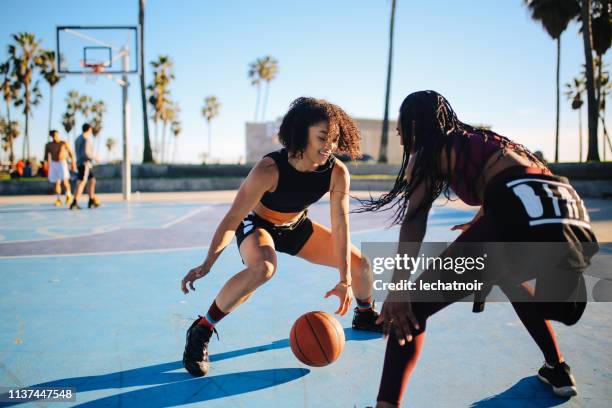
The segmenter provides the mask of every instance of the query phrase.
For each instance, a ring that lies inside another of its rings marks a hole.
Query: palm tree
[[[76,115],[79,110],[80,97],[79,93],[75,90],[70,90],[67,95],[65,99],[66,106],[66,110],[62,117],[62,124],[64,128],[68,135],[68,139],[70,144],[72,137],[71,131],[76,130]]]
[[[524,0],[528,8],[531,11],[532,19],[540,22],[552,39],[557,41],[556,83],[556,116],[555,139],[555,162],[559,161],[559,135],[560,113],[560,67],[561,45],[561,34],[567,27],[570,21],[579,15],[580,9],[578,2],[575,0]]]
[[[161,118],[163,124],[162,137],[161,162],[165,162],[167,149],[166,148],[166,141],[167,127],[168,123],[172,123],[175,119],[180,111],[180,107],[175,103],[169,102],[169,106],[165,107],[162,113]]]
[[[255,110],[254,117],[254,122],[256,122],[258,117],[259,107],[260,103],[261,85],[261,78],[259,74],[258,63],[259,59],[249,65],[248,77],[251,81],[251,85],[256,86],[257,90],[257,94]]]
[[[276,76],[278,72],[278,61],[270,56],[265,56],[261,61],[259,73],[261,80],[265,81],[266,85],[261,119],[262,123],[265,119],[265,115],[267,104],[269,91],[269,87],[270,83]]]
[[[48,50],[41,50],[40,54],[35,60],[36,64],[41,70],[43,77],[49,85],[50,93],[49,110],[48,129],[50,132],[52,125],[53,101],[54,88],[61,79],[62,78],[58,73],[56,63],[56,56],[54,51]]]
[[[211,139],[212,141],[211,125],[211,121],[218,115],[220,106],[216,96],[207,96],[205,99],[205,104],[202,110],[202,114],[207,121],[208,127],[208,156],[210,160],[212,157],[212,146]]]
[[[162,119],[163,112],[170,105],[170,93],[168,87],[171,81],[175,78],[172,70],[173,66],[171,59],[167,56],[161,55],[156,61],[152,61],[151,64],[154,76],[153,81],[147,88],[150,94],[149,101],[154,109],[154,113],[152,117],[155,123],[155,132],[154,151],[159,152],[159,123]]]
[[[75,127],[76,123],[75,122],[75,117],[74,112],[68,110],[63,114],[62,119],[62,125],[68,136],[68,142],[71,143],[71,132]]]
[[[390,21],[389,42],[389,46],[387,70],[387,77],[385,101],[385,106],[382,129],[380,150],[379,157],[379,161],[386,164],[388,160],[387,156],[388,134],[388,117],[390,93],[392,60],[393,52],[393,40],[394,24],[396,4],[396,0],[392,0]]]
[[[606,101],[607,97],[612,91],[612,84],[609,80],[609,73],[606,69],[607,65],[601,56],[594,56],[594,66],[595,64],[597,74],[595,75],[596,91],[596,98],[598,102],[599,110],[599,118],[601,122],[603,130],[602,150],[604,162],[606,159],[606,140],[611,151],[612,150],[612,146],[610,142],[606,127],[605,118]]]
[[[104,101],[99,100],[91,104],[91,111],[92,117],[91,119],[92,133],[95,138],[96,142],[96,152],[100,151],[99,150],[99,140],[98,136],[103,128],[103,116],[106,111],[106,107]]]
[[[23,156],[28,158],[30,157],[29,134],[29,118],[32,112],[32,106],[39,102],[41,96],[37,81],[32,84],[35,65],[34,60],[38,57],[40,42],[36,39],[34,34],[25,32],[21,32],[13,35],[14,44],[9,45],[8,50],[17,80],[16,87],[23,92],[14,102],[15,106],[24,105],[23,113],[25,120],[25,128],[23,150]]]
[[[587,161],[600,161],[597,143],[598,113],[599,107],[595,92],[595,85],[593,57],[593,47],[592,24],[591,14],[592,12],[592,0],[582,0],[581,14],[583,39],[585,58],[586,84],[587,94],[588,130],[588,142]]]
[[[18,136],[13,136],[13,133],[8,132],[14,122],[16,127],[17,122],[11,121],[10,106],[11,101],[17,97],[17,90],[15,86],[16,79],[10,68],[10,59],[4,63],[0,64],[0,72],[3,76],[3,80],[1,85],[3,97],[6,105],[6,129],[8,133],[6,133],[7,140],[6,142],[9,149],[9,158],[12,164],[14,164],[14,147],[13,140]],[[19,134],[18,127],[17,128],[17,135]]]
[[[105,142],[105,145],[108,151],[109,162],[112,156],[112,151],[113,151],[116,144],[116,140],[113,138],[107,138]]]
[[[144,36],[145,0],[139,0],[139,31],[140,39],[139,43],[140,65],[140,70],[139,75],[141,96],[143,124],[144,140],[143,163],[154,163],[149,132],[148,121],[147,104],[145,80],[145,70],[142,64],[145,61],[144,56]]]
[[[3,148],[9,151],[9,160],[11,165],[15,163],[14,148],[14,140],[20,135],[19,124],[17,121],[12,121],[6,120],[2,117],[0,117],[0,135],[2,136],[2,140],[4,144]]]
[[[171,131],[174,137],[174,146],[172,150],[172,162],[176,162],[176,153],[178,141],[178,138],[182,130],[181,122],[176,117],[175,119],[171,125]]]
[[[612,151],[605,124],[605,101],[607,96],[610,92],[609,74],[603,71],[605,64],[603,60],[603,56],[612,44],[612,1],[608,0],[593,0],[592,5],[592,31],[593,49],[596,54],[594,64],[597,71],[595,83],[595,87],[596,105],[599,109],[604,133],[603,158],[605,162],[606,156],[605,141],[607,140]]]
[[[567,90],[565,94],[568,100],[571,101],[571,105],[572,109],[578,111],[579,123],[579,162],[582,162],[583,152],[582,124],[582,118],[581,109],[583,105],[582,95],[585,90],[585,80],[580,76],[573,79],[573,83],[566,83],[565,85]]]
[[[93,104],[93,100],[90,96],[86,95],[80,95],[77,106],[77,110],[80,111],[83,117],[84,122],[89,122],[90,120],[90,115],[92,112]]]

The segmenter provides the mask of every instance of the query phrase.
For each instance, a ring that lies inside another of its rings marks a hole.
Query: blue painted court
[[[287,337],[294,320],[306,311],[321,310],[331,313],[338,307],[336,298],[324,300],[323,296],[337,281],[337,271],[279,253],[277,276],[260,288],[252,298],[218,325],[220,341],[213,337],[210,348],[212,364],[208,377],[194,378],[183,370],[181,362],[185,331],[198,313],[203,315],[223,283],[243,266],[234,242],[228,246],[208,276],[196,282],[196,292],[186,296],[180,292],[180,282],[186,271],[203,260],[213,232],[229,204],[137,201],[132,203],[106,203],[99,209],[72,212],[46,204],[0,205],[0,317],[0,387],[76,387],[77,403],[57,403],[50,406],[133,407],[200,406],[211,407],[363,407],[375,405],[385,347],[384,339],[350,329],[352,312],[339,319],[345,330],[347,343],[340,360],[325,368],[303,366],[292,354]],[[580,395],[570,400],[557,398],[535,376],[544,359],[508,303],[490,303],[482,314],[472,314],[470,303],[457,303],[437,314],[429,321],[426,348],[411,380],[404,404],[409,407],[612,407],[612,303],[590,303],[582,320],[573,328],[555,324],[560,346],[577,380]],[[352,214],[351,219],[352,241],[357,245],[366,241],[397,241],[398,228],[386,229],[389,214]],[[430,220],[427,240],[449,241],[458,235],[448,228],[471,219],[472,212],[437,206]],[[329,205],[321,202],[310,209],[312,218],[329,226]],[[48,406],[41,402],[21,406]]]

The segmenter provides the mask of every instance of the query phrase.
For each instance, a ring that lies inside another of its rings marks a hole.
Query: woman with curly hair
[[[209,370],[208,344],[218,322],[248,299],[258,287],[268,281],[275,274],[277,267],[276,251],[300,257],[313,263],[339,268],[339,282],[324,297],[335,295],[341,302],[335,314],[345,315],[355,295],[357,303],[353,323],[353,328],[382,332],[382,325],[374,324],[379,314],[373,310],[372,291],[372,273],[366,259],[355,246],[351,245],[349,237],[348,213],[349,173],[345,165],[334,157],[333,152],[344,153],[355,159],[360,153],[359,143],[360,135],[351,118],[339,107],[323,100],[303,97],[294,101],[282,121],[278,136],[283,148],[265,155],[253,168],[242,184],[230,209],[218,226],[203,264],[191,269],[182,280],[181,289],[185,294],[194,289],[194,281],[207,275],[219,255],[235,236],[245,268],[229,279],[218,294],[204,317],[197,318],[188,330],[183,360],[185,368],[194,376],[205,376]],[[331,229],[312,221],[307,215],[307,207],[318,201],[326,192],[330,192]]]
[[[487,273],[480,274],[474,270],[462,273],[427,267],[418,277],[414,288],[424,288],[428,283],[457,281],[461,282],[484,281],[488,288],[496,284],[508,298],[521,321],[543,354],[546,361],[537,374],[540,379],[551,386],[555,394],[566,397],[577,395],[575,381],[558,347],[550,320],[557,320],[569,325],[576,323],[584,311],[586,293],[581,274],[596,250],[596,242],[584,204],[566,178],[553,175],[544,162],[523,146],[491,131],[475,128],[460,121],[445,98],[434,91],[419,91],[407,96],[399,109],[398,132],[404,150],[403,162],[394,186],[388,194],[364,202],[360,211],[374,211],[386,208],[395,209],[395,223],[401,223],[399,242],[421,244],[425,235],[429,211],[435,199],[443,193],[451,199],[451,191],[467,205],[482,206],[470,223],[452,227],[463,231],[440,258],[463,256],[481,243],[500,242],[555,242],[555,248],[570,248],[567,258],[561,251],[556,257],[538,256],[527,259],[501,258],[486,267]],[[384,334],[389,335],[378,397],[378,408],[399,406],[404,391],[423,347],[427,319],[447,306],[475,293],[467,290],[448,290],[434,300],[425,291],[418,289],[400,294],[390,292],[381,310],[379,321],[385,323]],[[475,313],[484,307],[484,292],[476,294]],[[410,277],[405,271],[395,270],[392,280],[397,282]],[[404,245],[405,255],[418,256],[415,245]],[[535,292],[526,282],[534,278],[538,280]],[[528,243],[520,247],[528,249],[537,245]]]

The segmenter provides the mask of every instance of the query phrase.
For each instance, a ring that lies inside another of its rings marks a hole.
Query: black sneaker
[[[209,367],[208,344],[213,332],[218,335],[215,329],[211,329],[205,326],[199,325],[197,324],[203,316],[199,316],[199,318],[195,320],[187,331],[185,348],[183,356],[183,365],[188,372],[197,377],[204,376],[208,373]]]
[[[73,200],[69,208],[71,210],[75,209],[80,210],[81,208],[82,207],[78,206],[78,203],[76,199],[73,199]]]
[[[100,202],[96,199],[98,198],[90,198],[88,204],[88,208],[96,208],[100,206]]]
[[[376,332],[381,333],[383,332],[383,324],[377,324],[375,323],[379,316],[379,313],[373,308],[364,311],[360,311],[358,307],[354,307],[354,315],[352,323],[352,328],[356,330],[360,330]]]
[[[577,391],[575,379],[570,373],[570,367],[564,362],[559,363],[554,366],[550,366],[545,362],[538,372],[538,378],[545,383],[551,385],[553,391],[557,396],[564,397],[571,397],[577,395]]]

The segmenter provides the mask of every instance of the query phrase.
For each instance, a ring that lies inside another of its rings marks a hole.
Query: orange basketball
[[[325,366],[333,362],[339,357],[343,350],[345,342],[345,337],[343,329],[339,322],[333,316],[321,311],[313,311],[305,314],[299,317],[292,326],[290,334],[290,342],[291,348],[296,357],[306,365],[320,367]]]

